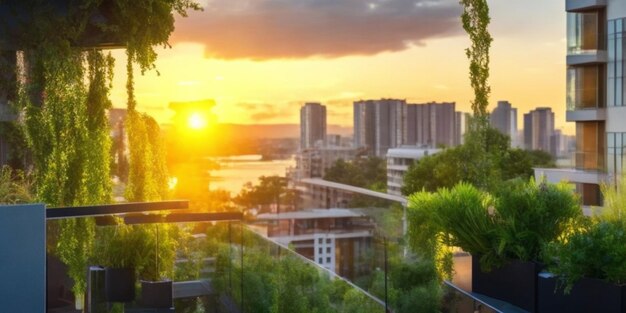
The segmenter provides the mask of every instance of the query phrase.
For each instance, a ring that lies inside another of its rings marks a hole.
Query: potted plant
[[[588,223],[576,229],[567,237],[550,245],[546,252],[546,259],[551,261],[548,265],[549,273],[542,274],[539,280],[539,312],[551,312],[556,308],[561,308],[570,312],[626,312],[626,253],[626,184],[610,185],[603,185],[604,207],[602,214],[588,219]],[[621,176],[622,183],[626,176]]]
[[[174,269],[175,252],[177,245],[177,225],[164,225],[156,224],[154,225],[145,225],[139,226],[138,230],[146,241],[145,248],[139,268],[139,275],[141,279],[141,300],[142,306],[150,308],[169,308],[173,306],[172,289],[172,280],[166,277],[172,277]]]
[[[539,281],[539,301],[538,312],[554,312],[555,309],[570,312],[604,312],[611,313],[626,312],[626,247],[626,224],[620,220],[599,220],[592,225],[576,232],[563,243],[554,244],[548,252],[556,261],[548,267],[552,275],[541,275]]]
[[[492,195],[478,190],[471,185],[462,183],[449,190],[444,188],[433,194],[421,193],[411,196],[409,215],[412,224],[410,230],[410,239],[417,251],[430,250],[430,255],[438,255],[434,252],[439,246],[448,247],[459,247],[472,255],[472,291],[505,301],[531,312],[536,311],[536,301],[537,275],[541,267],[542,247],[560,237],[582,217],[582,211],[571,191],[564,185],[531,182],[526,183],[515,181],[507,184]],[[432,247],[426,249],[419,249],[424,245]]]
[[[134,300],[135,296],[135,288],[136,266],[140,257],[142,252],[143,240],[140,235],[135,231],[134,226],[124,225],[121,221],[118,225],[109,227],[103,227],[99,229],[100,233],[96,246],[97,259],[105,269],[105,299],[109,302],[130,302]]]

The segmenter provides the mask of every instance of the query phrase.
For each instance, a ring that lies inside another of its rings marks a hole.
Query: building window
[[[571,110],[592,109],[600,107],[604,107],[603,94],[603,84],[602,77],[604,76],[603,71],[603,67],[596,65],[590,66],[579,66],[569,67],[567,70],[567,95],[566,93],[567,110]]]
[[[319,238],[318,241],[319,244],[323,244],[323,239],[321,238]]]
[[[624,54],[626,50],[624,46],[626,42],[623,39],[625,33],[624,29],[626,25],[625,19],[608,20],[608,53],[607,78],[607,94],[608,106],[625,106],[625,96],[626,88],[624,88]]]
[[[331,258],[329,257],[326,258],[327,263],[331,263]]]
[[[626,156],[626,133],[620,133],[607,133],[607,172],[615,178],[622,173],[624,164],[626,163],[624,159]]]
[[[331,239],[326,239],[326,243],[329,244],[331,243]]]
[[[318,261],[319,264],[323,264],[323,258],[319,258]]]
[[[326,250],[327,253],[331,253],[331,248],[329,247],[327,247]]]
[[[318,253],[321,254],[323,253],[323,249],[321,248],[322,247],[318,248]]]
[[[592,52],[603,49],[603,37],[604,39],[603,25],[604,13],[599,11],[593,11],[595,12],[572,13],[568,13],[567,18],[567,49],[569,54],[578,54]]]

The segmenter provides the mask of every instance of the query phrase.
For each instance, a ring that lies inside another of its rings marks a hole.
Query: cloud
[[[456,0],[267,0],[208,0],[204,12],[192,12],[188,18],[177,19],[176,29],[171,38],[171,43],[186,42],[204,43],[206,57],[222,59],[243,59],[262,60],[282,58],[296,58],[317,57],[334,58],[349,55],[372,55],[387,51],[401,51],[413,45],[423,45],[426,39],[450,36],[461,33],[460,18],[461,8]]]
[[[266,103],[242,102],[236,104],[236,106],[246,111],[250,118],[256,122],[271,120],[282,118],[288,118],[297,115],[298,111],[290,110],[285,108],[285,105],[274,105]]]

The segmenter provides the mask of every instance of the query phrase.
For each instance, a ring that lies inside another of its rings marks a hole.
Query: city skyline
[[[224,11],[225,1],[210,1],[211,5],[219,8],[206,7],[204,12],[193,12],[189,19],[178,19],[171,41],[173,49],[159,50],[160,57],[156,64],[161,76],[152,71],[135,77],[139,109],[151,114],[161,123],[169,123],[173,113],[167,109],[168,102],[215,99],[214,112],[222,123],[258,124],[299,123],[298,109],[302,103],[311,101],[324,103],[328,108],[328,124],[351,126],[353,101],[362,99],[399,98],[411,103],[437,102],[456,102],[458,111],[469,112],[472,95],[467,74],[468,63],[463,50],[470,45],[460,26],[460,7],[456,1],[418,1],[413,14],[417,16],[427,15],[447,22],[430,24],[437,31],[433,34],[404,34],[412,44],[382,41],[375,37],[371,45],[358,41],[359,50],[346,49],[332,52],[321,50],[296,51],[293,55],[281,55],[278,46],[274,52],[256,48],[266,54],[263,58],[250,54],[254,47],[228,45],[217,31],[207,31],[206,39],[199,30],[209,14],[217,14],[216,26],[228,26],[239,13],[258,18],[267,13],[262,6],[277,2],[264,0],[241,7],[233,5]],[[565,69],[565,19],[563,4],[535,0],[522,3],[499,3],[491,1],[493,43],[490,110],[503,98],[515,104],[522,113],[535,107],[550,106],[556,114],[556,127],[570,134],[574,132],[573,123],[565,124],[565,79],[562,73]],[[386,8],[387,2],[374,1],[372,6],[360,7],[361,2],[349,2],[355,9],[352,15],[328,5],[309,1],[308,5],[319,7],[311,13],[313,17],[328,14],[330,9],[337,9],[337,13],[356,23],[368,15],[379,14],[386,31],[393,26],[385,17],[398,15],[398,8]],[[113,54],[119,58],[115,68],[114,88],[111,96],[115,107],[125,107],[124,52],[115,50]],[[333,32],[322,27],[321,33],[290,33],[293,43],[334,39]],[[358,40],[359,33],[345,25],[346,38]],[[523,18],[525,12],[538,7],[543,8],[533,12],[533,22]],[[209,46],[209,37],[216,37],[215,43],[222,43],[225,47]],[[225,53],[226,46],[239,52]],[[285,4],[287,12],[297,9]],[[305,23],[311,19],[303,16]]]

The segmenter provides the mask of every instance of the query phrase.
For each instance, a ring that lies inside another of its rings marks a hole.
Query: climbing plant
[[[72,206],[111,202],[110,159],[110,141],[106,112],[112,106],[109,97],[113,72],[114,59],[99,48],[103,45],[124,46],[127,50],[130,70],[137,63],[142,71],[153,69],[157,56],[155,46],[167,46],[167,40],[174,28],[174,12],[185,16],[188,9],[200,9],[192,0],[150,0],[138,1],[116,0],[68,0],[64,4],[42,0],[11,1],[8,8],[25,12],[16,22],[19,36],[11,41],[20,48],[18,64],[18,106],[24,113],[22,127],[33,158],[36,199],[52,206]],[[145,183],[141,192],[130,191],[126,194],[133,200],[161,200],[167,190],[161,182],[166,174],[164,165],[163,148],[159,143],[158,126],[154,120],[135,111],[133,98],[129,103],[129,137],[132,151],[137,151],[135,162],[149,161],[141,165],[151,169],[140,179],[134,179],[130,184],[136,188],[141,182]],[[92,219],[70,219],[51,226],[58,231],[58,242],[51,248],[69,268],[69,274],[74,280],[74,294],[81,294],[85,287],[85,269],[93,252],[95,232],[95,225]],[[135,172],[134,178],[141,177],[142,173]],[[130,91],[132,87],[132,75],[129,79]]]

